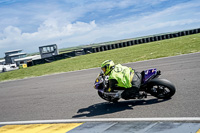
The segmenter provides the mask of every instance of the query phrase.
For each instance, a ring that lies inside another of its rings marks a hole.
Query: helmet
[[[103,62],[101,66],[101,68],[103,71],[105,75],[107,75],[113,70],[115,65],[113,61],[111,60],[107,60]]]

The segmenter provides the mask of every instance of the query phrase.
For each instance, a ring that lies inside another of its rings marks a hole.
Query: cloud
[[[36,3],[25,3],[26,7],[18,8],[17,7],[10,9],[5,13],[6,9],[0,9],[5,16],[12,12],[13,17],[6,17],[1,21],[0,26],[3,25],[2,31],[0,29],[0,46],[1,50],[0,52],[15,49],[19,49],[24,48],[24,51],[29,52],[38,52],[38,46],[50,44],[54,43],[58,44],[59,48],[95,43],[100,42],[110,41],[141,36],[186,29],[187,28],[196,28],[200,26],[200,15],[199,11],[200,3],[196,0],[174,5],[170,5],[165,8],[152,9],[151,5],[156,7],[167,0],[139,0],[133,1],[129,0],[119,1],[120,0],[112,1],[99,1],[93,2],[85,0],[79,1],[80,2],[65,0],[63,5],[56,3],[52,5],[51,0],[48,6],[44,6],[44,2],[40,4]],[[1,22],[10,22],[6,25]],[[27,13],[23,13],[24,10]]]
[[[8,4],[16,2],[16,0],[0,0],[0,4]]]
[[[200,6],[200,3],[193,3],[187,2],[189,3],[178,4],[160,11],[151,13],[150,11],[146,14],[139,16],[141,15],[134,15],[125,19],[124,18],[119,20],[115,23],[113,23],[105,25],[101,25],[98,27],[98,31],[93,31],[90,36],[95,35],[97,35],[98,36],[93,36],[95,37],[97,42],[104,41],[109,41],[135,37],[148,35],[162,33],[175,31],[188,29],[200,27],[200,16],[197,12]]]
[[[16,38],[20,37],[21,33],[21,30],[19,28],[11,26],[9,26],[5,28],[4,32],[4,36],[7,38]]]
[[[21,30],[19,28],[11,26],[9,26],[5,28],[2,34],[0,34],[0,48],[5,48],[15,45],[16,41],[20,40],[21,36]]]
[[[38,29],[37,32],[29,33],[22,33],[20,29],[16,27],[10,26],[6,27],[0,40],[0,46],[1,48],[5,48],[9,45],[4,45],[7,44],[11,44],[11,45],[8,46],[11,47],[17,49],[17,47],[21,47],[26,48],[26,51],[30,51],[34,49],[36,52],[38,48],[38,46],[50,44],[55,43],[59,43],[62,41],[64,43],[65,47],[67,47],[67,43],[70,42],[79,45],[81,41],[76,38],[77,37],[81,36],[91,31],[96,28],[95,20],[88,23],[80,22],[78,21],[74,23],[69,23],[64,24],[61,26],[59,22],[53,19],[48,19],[43,22]]]

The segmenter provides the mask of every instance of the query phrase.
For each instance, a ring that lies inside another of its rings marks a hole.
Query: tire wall
[[[104,45],[94,48],[93,49],[94,52],[100,52],[104,51],[109,50],[120,48],[121,48],[134,45],[146,43],[151,42],[163,40],[168,39],[184,36],[194,34],[200,33],[200,28],[196,29],[194,29],[182,31],[177,32],[169,33],[158,35],[154,35],[147,37],[136,39],[131,40],[118,43],[114,44]]]

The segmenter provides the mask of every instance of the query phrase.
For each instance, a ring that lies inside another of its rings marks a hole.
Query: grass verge
[[[56,73],[72,71],[91,68],[98,67],[99,67],[104,60],[110,59],[114,61],[116,63],[124,63],[133,62],[152,59],[163,57],[173,56],[190,53],[200,52],[200,34],[193,34],[195,35],[190,35],[176,38],[159,41],[131,46],[123,48],[106,51],[102,52],[89,54],[61,60],[50,63],[39,65],[34,66],[23,69],[2,73],[0,73],[0,81],[10,80],[17,79],[22,79],[28,77],[32,77],[39,76]]]

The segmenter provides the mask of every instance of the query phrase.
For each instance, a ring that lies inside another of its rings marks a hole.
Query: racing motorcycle
[[[161,74],[161,71],[155,68],[147,70],[141,72],[142,77],[141,86],[139,90],[139,92],[145,94],[144,97],[138,96],[130,98],[127,99],[136,99],[147,98],[147,94],[155,97],[159,99],[169,99],[174,95],[176,91],[175,87],[169,80],[158,78]],[[125,90],[115,90],[112,92],[106,92],[108,85],[108,80],[109,76],[105,76],[102,74],[100,74],[96,79],[94,84],[94,88],[97,89],[98,95],[103,99],[109,102],[114,102],[112,103],[119,102],[117,101],[121,98],[115,96],[117,93],[120,94]],[[125,100],[127,100],[126,98]]]

